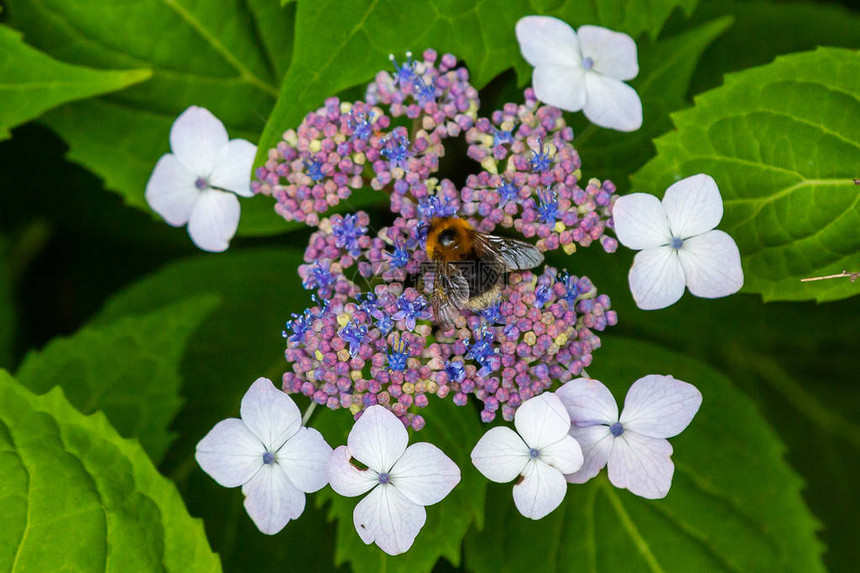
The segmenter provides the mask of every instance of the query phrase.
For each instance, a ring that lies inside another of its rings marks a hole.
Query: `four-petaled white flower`
[[[603,467],[608,465],[608,476],[612,484],[645,498],[656,499],[665,497],[670,489],[674,468],[670,457],[674,449],[665,438],[674,437],[685,429],[701,406],[702,394],[691,384],[664,375],[648,375],[636,381],[629,389],[621,416],[611,392],[598,380],[581,378],[565,383],[556,393],[564,404],[573,423],[570,433],[580,443],[585,459],[582,469],[566,477],[571,483],[584,483],[598,474]]]
[[[230,139],[222,122],[206,109],[192,105],[175,120],[170,132],[170,144],[172,152],[164,155],[159,159],[147,184],[145,196],[149,206],[169,224],[175,227],[188,224],[188,232],[193,242],[201,249],[214,252],[225,251],[238,226],[241,209],[237,196],[251,197],[251,170],[257,147],[244,139]]]
[[[409,550],[426,520],[425,506],[434,504],[445,498],[460,480],[460,471],[457,465],[434,445],[422,442],[408,446],[408,433],[402,423],[393,413],[381,406],[374,405],[364,411],[349,433],[347,446],[340,446],[334,450],[329,461],[328,476],[332,489],[341,495],[352,497],[371,492],[354,507],[354,524],[361,539],[367,544],[375,542],[382,550],[391,555],[396,555]],[[367,467],[356,467],[355,460]]]
[[[636,44],[628,35],[595,26],[581,26],[577,33],[563,21],[548,16],[529,16],[518,20],[515,29],[523,57],[533,66],[533,88],[538,99],[553,106],[570,111],[582,110],[588,119],[596,125],[622,131],[635,131],[641,127],[643,118],[641,101],[635,90],[623,82],[637,77],[639,71]]]
[[[629,273],[630,289],[636,304],[644,310],[660,309],[675,303],[683,295],[685,284],[693,295],[706,298],[717,298],[736,293],[743,285],[743,272],[738,248],[732,237],[723,231],[713,230],[723,217],[723,205],[719,190],[714,180],[708,175],[698,174],[679,181],[668,188],[662,202],[652,195],[637,193],[619,197],[613,207],[614,226],[619,241],[629,248],[642,251],[637,253]]]
[[[230,418],[219,422],[197,445],[195,458],[201,467],[223,487],[241,487],[245,496],[244,507],[262,533],[276,534],[291,520],[299,517],[305,508],[305,494],[317,491],[327,484],[327,463],[332,450],[317,430],[302,426],[299,409],[288,395],[275,388],[268,378],[259,378],[251,386],[241,401],[241,419]]]
[[[564,499],[567,487],[564,475],[577,471],[583,465],[583,453],[577,441],[568,434],[571,426],[570,418],[559,398],[551,393],[545,393],[526,401],[516,410],[514,422],[517,432],[503,426],[492,428],[481,438],[471,453],[472,462],[484,476],[495,482],[504,483],[519,477],[513,488],[513,496],[516,507],[523,516],[536,520],[540,519],[556,509]]]

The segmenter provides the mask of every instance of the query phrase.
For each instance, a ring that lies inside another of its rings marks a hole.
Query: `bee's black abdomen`
[[[494,260],[486,259],[480,259],[459,261],[455,264],[466,280],[469,286],[469,297],[472,298],[478,297],[493,289],[504,280],[506,274],[505,269]]]

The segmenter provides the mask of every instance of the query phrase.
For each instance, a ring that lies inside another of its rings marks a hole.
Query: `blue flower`
[[[519,190],[512,182],[505,182],[498,187],[497,191],[499,194],[499,206],[502,207],[508,203],[514,201],[518,198]]]
[[[322,161],[315,160],[311,162],[305,161],[306,170],[309,177],[314,181],[319,181],[325,177],[322,171]]]
[[[480,314],[489,324],[500,323],[504,322],[500,312],[500,307],[501,299],[499,297],[488,306],[488,307],[480,311]]]
[[[394,371],[402,371],[406,369],[407,365],[407,360],[410,356],[410,352],[408,347],[408,343],[401,339],[399,342],[392,345],[391,351],[386,351],[386,355],[388,363],[388,369]]]
[[[535,291],[535,295],[536,303],[537,308],[541,308],[548,302],[552,295],[552,290],[550,286],[544,285],[538,285]]]
[[[330,262],[328,261],[321,262],[317,260],[315,267],[312,268],[309,275],[303,283],[303,287],[308,290],[317,289],[324,289],[332,285],[335,281],[335,277],[330,271]]]
[[[452,361],[448,360],[445,364],[445,371],[448,375],[449,382],[454,382],[459,383],[464,379],[466,374],[463,362],[457,361]]]
[[[409,253],[405,248],[402,241],[395,241],[395,247],[394,251],[391,255],[390,263],[392,267],[397,268],[404,267],[409,261],[410,257]]]
[[[540,152],[532,150],[533,156],[530,161],[530,165],[533,171],[540,173],[547,171],[550,168],[552,161],[549,148],[544,146],[539,140]]]
[[[351,256],[356,257],[361,254],[361,247],[359,243],[360,237],[366,234],[367,228],[358,224],[358,217],[354,214],[348,214],[340,220],[333,220],[332,225],[332,232],[336,239],[336,245],[340,248],[345,248]]]
[[[436,99],[436,87],[432,77],[429,82],[425,82],[421,77],[416,77],[418,84],[417,97],[419,105],[424,106]]]
[[[287,339],[287,343],[298,344],[302,344],[306,332],[310,329],[314,318],[307,309],[303,314],[299,315],[292,313],[292,320],[286,321],[286,330],[282,331],[282,336]],[[287,330],[292,331],[287,333]]]
[[[348,343],[350,356],[355,357],[359,351],[363,340],[368,331],[368,326],[359,324],[358,320],[354,320],[351,322],[346,324],[338,333],[341,339]]]
[[[396,131],[386,138],[383,142],[384,147],[380,151],[381,155],[388,159],[390,163],[390,168],[399,167],[403,168],[408,160],[413,154],[409,149],[410,143],[408,139],[403,133]]]
[[[498,355],[498,348],[493,348],[494,335],[492,330],[487,329],[485,324],[477,334],[474,342],[468,346],[468,352],[465,358],[475,360],[482,368],[477,372],[478,376],[486,376],[498,369],[500,362]]]
[[[493,148],[506,143],[511,143],[513,140],[512,130],[500,130],[496,128],[494,132],[493,141]]]
[[[420,200],[418,208],[419,214],[423,219],[427,220],[438,217],[448,217],[456,215],[457,210],[457,206],[452,203],[447,197],[440,198],[439,196],[433,195]],[[426,238],[426,230],[424,230],[424,238]]]
[[[416,324],[416,320],[425,320],[430,318],[430,312],[428,308],[428,302],[425,297],[420,296],[413,301],[408,300],[405,293],[398,297],[398,310],[392,317],[395,321],[405,320],[407,329],[412,332]]]
[[[577,298],[582,294],[575,276],[571,276],[567,271],[562,271],[557,277],[557,281],[565,286],[565,294],[560,298],[567,301],[569,309],[573,309]]]
[[[403,87],[404,83],[409,83],[415,80],[416,76],[414,69],[414,63],[412,60],[412,52],[407,50],[406,54],[407,60],[402,65],[398,65],[394,55],[390,53],[389,59],[394,66],[395,70],[394,81],[402,87]]]
[[[555,191],[546,189],[538,191],[538,197],[540,202],[537,208],[539,218],[541,222],[554,226],[559,213],[558,197]]]
[[[348,124],[353,131],[352,138],[366,141],[373,133],[372,123],[375,113],[371,112],[366,115],[363,113],[357,113],[353,112]]]
[[[356,294],[355,299],[359,304],[359,308],[368,315],[373,315],[375,311],[377,311],[379,307],[378,298],[373,292],[364,292]]]
[[[377,317],[377,321],[376,325],[380,330],[383,335],[388,334],[394,327],[394,321],[391,316],[385,315]]]

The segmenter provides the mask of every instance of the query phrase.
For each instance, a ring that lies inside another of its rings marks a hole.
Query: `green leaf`
[[[466,564],[473,571],[636,571],[824,571],[820,558],[822,547],[813,534],[818,525],[799,496],[802,482],[783,460],[784,448],[772,429],[763,420],[752,401],[733,387],[729,379],[700,363],[650,344],[608,336],[588,373],[608,385],[620,403],[630,384],[647,373],[666,372],[696,385],[704,395],[703,405],[691,424],[680,436],[672,439],[675,472],[671,491],[664,500],[645,500],[610,485],[605,471],[585,485],[571,485],[561,507],[537,523],[518,516],[511,502],[510,484],[491,488],[488,493],[486,527],[467,536]]]
[[[349,563],[355,573],[384,571],[393,572],[429,571],[441,556],[459,566],[462,540],[473,521],[482,528],[485,501],[486,481],[471,464],[470,451],[484,431],[477,412],[472,408],[455,406],[451,400],[434,398],[425,409],[417,410],[426,420],[426,426],[418,432],[411,432],[410,443],[429,442],[437,446],[457,464],[461,471],[461,481],[443,501],[427,508],[427,520],[412,547],[404,554],[391,557],[374,545],[365,545],[356,532],[353,519],[353,510],[361,498],[349,498],[338,495],[328,488],[321,491],[317,499],[318,506],[328,502],[329,518],[337,520],[337,537],[335,564]],[[310,424],[321,432],[333,448],[346,443],[347,436],[353,424],[353,416],[346,410],[329,411],[325,410]]]
[[[793,52],[812,50],[819,46],[857,48],[857,31],[860,27],[860,14],[834,3],[793,2],[716,0],[706,0],[700,2],[690,21],[683,24],[686,29],[691,23],[705,22],[719,16],[730,14],[734,20],[735,24],[705,51],[693,76],[691,93],[697,93],[720,86],[724,74],[769,63],[777,56]],[[749,41],[766,34],[767,41]]]
[[[638,92],[643,104],[644,120],[642,128],[632,133],[622,133],[604,129],[599,130],[578,140],[577,147],[583,160],[587,176],[613,180],[620,189],[627,188],[629,175],[654,155],[655,151],[651,140],[671,127],[669,113],[685,106],[690,79],[702,52],[731,26],[732,18],[726,17],[714,20],[675,36],[657,41],[641,41],[638,47],[639,51],[640,75],[630,83]]]
[[[151,75],[150,70],[142,69],[122,71],[104,71],[66,64],[55,60],[24,43],[20,34],[0,24],[0,93],[4,102],[0,109],[0,141],[10,136],[9,129],[38,117],[45,111],[70,101],[87,98],[113,91],[120,90],[148,79]]]
[[[255,140],[272,108],[281,74],[291,55],[285,46],[294,22],[290,10],[271,10],[271,3],[256,0],[248,6],[241,0],[189,3],[148,0],[131,3],[121,0],[108,0],[84,7],[64,0],[10,0],[10,20],[33,44],[57,59],[99,68],[147,67],[152,69],[152,80],[121,93],[67,107],[45,117],[46,123],[61,134],[70,146],[70,158],[99,174],[109,189],[120,194],[130,205],[148,210],[144,200],[145,185],[158,158],[169,150],[168,130],[177,116],[191,104],[206,107],[225,123],[231,136]],[[271,199],[244,200],[241,234],[264,235],[287,230],[286,221],[272,213]]]
[[[6,259],[6,255],[8,251],[8,243],[3,236],[0,236],[0,367],[8,367],[11,363],[14,338],[14,333],[16,329],[16,311],[13,301],[12,284]]]
[[[221,571],[219,560],[209,548],[200,522],[189,516],[173,484],[159,474],[139,444],[121,438],[101,413],[86,417],[67,402],[60,388],[39,397],[31,393],[4,372],[0,371],[0,476],[3,526],[0,530],[0,568],[6,571],[207,571]]]
[[[847,281],[799,282],[800,277],[831,274],[860,267],[860,213],[858,188],[852,181],[860,164],[860,135],[854,126],[860,125],[860,52],[835,48],[821,48],[817,51],[780,57],[772,64],[727,76],[725,85],[697,97],[695,107],[672,115],[677,130],[655,140],[659,155],[633,176],[634,190],[661,194],[673,181],[701,172],[709,173],[719,184],[726,209],[721,228],[733,235],[740,248],[745,275],[745,291],[763,294],[765,300],[832,300],[858,293],[856,287]]]
[[[85,327],[70,338],[56,339],[39,352],[32,352],[26,357],[17,373],[17,378],[32,391],[41,394],[56,386],[62,387],[70,402],[85,415],[101,409],[123,437],[138,439],[154,461],[158,463],[175,436],[168,432],[168,427],[182,404],[179,394],[181,380],[179,366],[190,336],[218,304],[220,298],[209,295],[196,297],[137,317],[127,317],[106,326]]]
[[[295,50],[292,65],[284,78],[278,100],[260,139],[255,167],[265,162],[268,149],[275,147],[286,129],[297,127],[305,115],[320,106],[326,98],[347,88],[369,81],[380,69],[391,69],[387,59],[390,52],[400,57],[407,49],[419,54],[429,47],[441,53],[449,52],[464,60],[469,69],[472,83],[479,89],[516,61],[521,72],[527,71],[514,35],[514,27],[518,18],[538,12],[559,17],[574,25],[597,24],[626,32],[635,37],[645,30],[655,37],[671,10],[680,6],[689,14],[697,0],[642,0],[633,2],[622,0],[574,0],[548,6],[540,2],[493,0],[465,5],[455,0],[426,0],[393,5],[372,0],[356,0],[346,3],[335,0],[298,1],[296,16]],[[486,116],[493,110],[484,110]]]

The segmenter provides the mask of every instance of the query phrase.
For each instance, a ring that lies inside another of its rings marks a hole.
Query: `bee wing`
[[[469,287],[468,282],[461,272],[456,266],[446,262],[440,261],[435,264],[434,285],[432,303],[436,322],[446,326],[453,326],[460,309],[467,305],[469,298]]]
[[[543,254],[532,244],[519,240],[474,232],[472,238],[479,252],[488,253],[493,255],[507,266],[507,270],[528,270],[541,264],[544,260]]]

